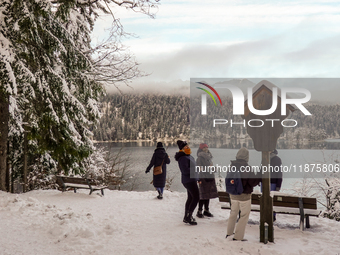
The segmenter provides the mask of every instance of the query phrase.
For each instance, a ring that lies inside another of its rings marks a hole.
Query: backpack
[[[239,171],[234,171],[236,172],[229,171],[231,172],[228,172],[226,179],[225,177],[226,191],[230,194],[235,195],[239,195],[243,193],[243,187],[241,177],[241,175]]]

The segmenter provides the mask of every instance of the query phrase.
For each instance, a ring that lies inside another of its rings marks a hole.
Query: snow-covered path
[[[184,205],[186,197],[186,193],[170,192],[166,191],[163,200],[156,199],[156,192],[134,192],[105,190],[105,197],[94,194],[89,196],[86,190],[76,194],[72,192],[61,193],[55,190],[48,191],[34,191],[19,195],[0,192],[0,255],[13,254],[118,254],[255,254],[340,254],[340,222],[311,217],[311,229],[301,232],[298,226],[299,216],[283,215],[278,215],[275,225],[275,243],[265,245],[259,242],[259,213],[252,213],[246,231],[247,242],[236,242],[225,238],[227,222],[229,211],[220,209],[221,204],[215,199],[211,201],[211,211],[215,217],[211,218],[197,219],[198,226],[190,226],[183,223]]]

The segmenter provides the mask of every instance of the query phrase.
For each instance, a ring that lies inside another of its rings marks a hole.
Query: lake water
[[[149,183],[152,181],[152,173],[145,174],[145,171],[150,161],[155,149],[156,143],[152,142],[129,142],[127,143],[97,143],[96,147],[102,147],[106,150],[110,150],[112,153],[116,153],[123,147],[124,151],[130,155],[131,166],[129,168],[129,174],[134,176],[120,189],[128,190],[145,191],[154,190],[153,185]],[[336,164],[335,160],[340,160],[340,150],[325,149],[321,150],[315,149],[279,149],[279,155],[284,166],[291,167],[292,170],[295,165],[298,172],[300,166],[305,167],[305,163],[311,167],[311,164],[327,164],[327,166]],[[304,169],[303,172],[290,173],[284,173],[284,179],[281,191],[294,194],[294,190],[302,186],[296,182],[302,181],[304,175],[309,181],[312,177],[323,183],[323,174],[313,175],[306,173]],[[173,158],[179,147],[171,145],[167,148],[167,152],[170,157],[171,162],[167,167],[167,178],[174,178],[170,190],[184,192],[185,190],[180,181],[180,172],[177,161]],[[230,160],[234,160],[238,149],[216,148],[210,148],[213,158],[214,165],[228,165]],[[249,164],[252,166],[259,166],[261,162],[261,153],[254,150],[250,150],[250,155]],[[192,148],[192,155],[196,158],[197,148]],[[339,173],[335,175],[339,176]]]

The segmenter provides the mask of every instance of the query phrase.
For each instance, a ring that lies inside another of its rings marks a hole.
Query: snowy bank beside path
[[[229,211],[220,209],[221,205],[216,198],[211,201],[211,211],[215,217],[200,219],[196,218],[198,226],[188,226],[182,222],[186,197],[185,193],[165,191],[163,200],[156,199],[156,192],[134,192],[106,190],[104,198],[96,194],[88,195],[88,191],[81,191],[75,194],[71,191],[63,193],[55,190],[44,191],[40,190],[18,195],[0,192],[0,255],[23,254],[27,255],[34,254],[140,254],[260,254],[340,254],[340,223],[333,220],[311,217],[311,228],[303,232],[298,229],[299,216],[285,215],[278,215],[274,227],[275,243],[263,244],[259,242],[259,213],[252,212],[247,226],[246,233],[247,242],[237,242],[225,238]]]

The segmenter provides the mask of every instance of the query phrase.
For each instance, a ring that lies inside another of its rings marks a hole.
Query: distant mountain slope
[[[225,126],[218,127],[218,132],[210,127],[213,120],[213,113],[222,118],[237,121],[237,117],[232,115],[232,100],[230,97],[222,96],[223,107],[214,107],[212,100],[208,100],[208,115],[202,116],[200,112],[201,106],[200,96],[194,96],[190,99],[189,97],[177,95],[145,94],[111,94],[102,98],[101,106],[102,116],[98,125],[93,130],[95,140],[100,141],[136,140],[140,139],[145,140],[150,140],[167,138],[171,138],[175,139],[181,136],[190,137],[190,123],[192,128],[192,138],[215,137],[218,133],[218,138],[237,138],[247,136],[245,128],[241,125],[237,125],[233,128]],[[318,105],[310,103],[305,105],[312,114],[312,116],[306,116],[299,111],[296,111],[288,118],[297,120],[298,124],[295,128],[284,128],[284,134],[286,138],[292,141],[299,142],[304,140],[313,141],[329,138],[339,137],[340,131],[340,105]]]
[[[143,94],[126,94],[122,96],[121,94],[111,94],[102,98],[102,117],[98,126],[93,131],[95,140],[102,141],[111,141],[127,139],[127,140],[148,139],[153,139],[169,137],[177,138],[181,135],[185,136],[189,136],[189,97],[169,95]]]

